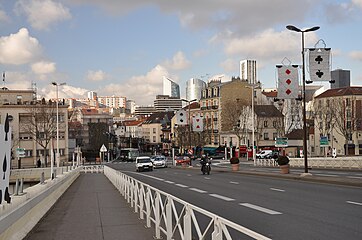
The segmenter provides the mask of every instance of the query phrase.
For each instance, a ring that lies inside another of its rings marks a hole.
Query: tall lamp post
[[[56,117],[57,135],[57,148],[56,159],[57,167],[59,167],[60,163],[59,146],[59,112],[58,108],[59,103],[58,92],[58,87],[66,84],[67,83],[62,83],[52,82],[52,86],[53,84],[56,88]]]
[[[195,101],[197,101],[197,99],[190,100],[182,99],[180,100],[184,101],[188,103],[188,114],[189,120],[188,118],[189,124],[189,148],[190,150],[192,146],[191,143],[191,103]]]
[[[303,149],[305,173],[308,173],[307,149],[307,139],[308,133],[307,135],[306,116],[306,102],[305,79],[305,64],[304,43],[304,33],[318,30],[320,28],[319,26],[315,26],[304,30],[302,30],[292,25],[285,26],[288,30],[302,33],[301,42],[302,40],[302,88],[303,108],[303,130],[304,134],[303,141]]]

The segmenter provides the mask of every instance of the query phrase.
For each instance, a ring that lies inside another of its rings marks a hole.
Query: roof
[[[342,88],[330,89],[315,97],[316,98],[324,98],[342,96],[361,95],[362,95],[362,87],[344,87]]]
[[[263,93],[266,97],[275,98],[277,97],[277,91],[264,92],[263,90],[262,95]]]
[[[257,116],[264,117],[283,117],[283,114],[273,105],[255,105],[254,108],[254,112],[255,112]]]
[[[131,120],[129,121],[125,121],[121,124],[124,126],[137,126],[143,122],[143,120]]]
[[[190,105],[190,109],[196,109],[200,108],[200,104],[197,102],[192,102]],[[182,108],[185,110],[188,110],[189,109],[189,105],[186,106]]]
[[[172,118],[174,115],[174,113],[172,112],[158,112],[153,114],[143,122],[146,124],[159,123],[163,124],[166,123],[170,123]]]
[[[285,135],[288,139],[293,140],[298,140],[303,139],[304,135],[304,133],[303,129],[295,129],[293,130],[289,133]]]

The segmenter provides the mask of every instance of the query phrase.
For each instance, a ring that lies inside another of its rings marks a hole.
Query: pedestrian
[[[41,160],[39,158],[37,161],[37,167],[40,168],[41,166]]]

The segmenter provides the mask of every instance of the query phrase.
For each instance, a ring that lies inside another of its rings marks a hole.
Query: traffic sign
[[[25,151],[25,149],[23,148],[17,148],[16,151],[17,157],[21,158],[19,157],[25,157],[26,156]]]
[[[329,146],[328,137],[324,136],[321,136],[320,139],[320,147],[328,147]]]
[[[276,138],[275,145],[275,147],[287,147],[288,145],[288,138]]]
[[[193,150],[191,149],[189,149],[188,152],[189,155],[192,155],[193,154]]]
[[[107,149],[104,144],[103,144],[100,149],[100,152],[107,152]]]

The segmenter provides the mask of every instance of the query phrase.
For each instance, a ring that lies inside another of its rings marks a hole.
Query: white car
[[[166,157],[164,156],[155,156],[151,158],[151,160],[153,163],[154,168],[163,168],[167,167],[166,162]]]
[[[272,154],[273,151],[271,150],[263,150],[261,151],[256,154],[256,158],[260,158],[261,159],[265,158],[269,155]]]
[[[141,171],[147,170],[149,171],[153,171],[153,164],[150,157],[146,156],[141,156],[136,158],[136,171],[140,172]]]

